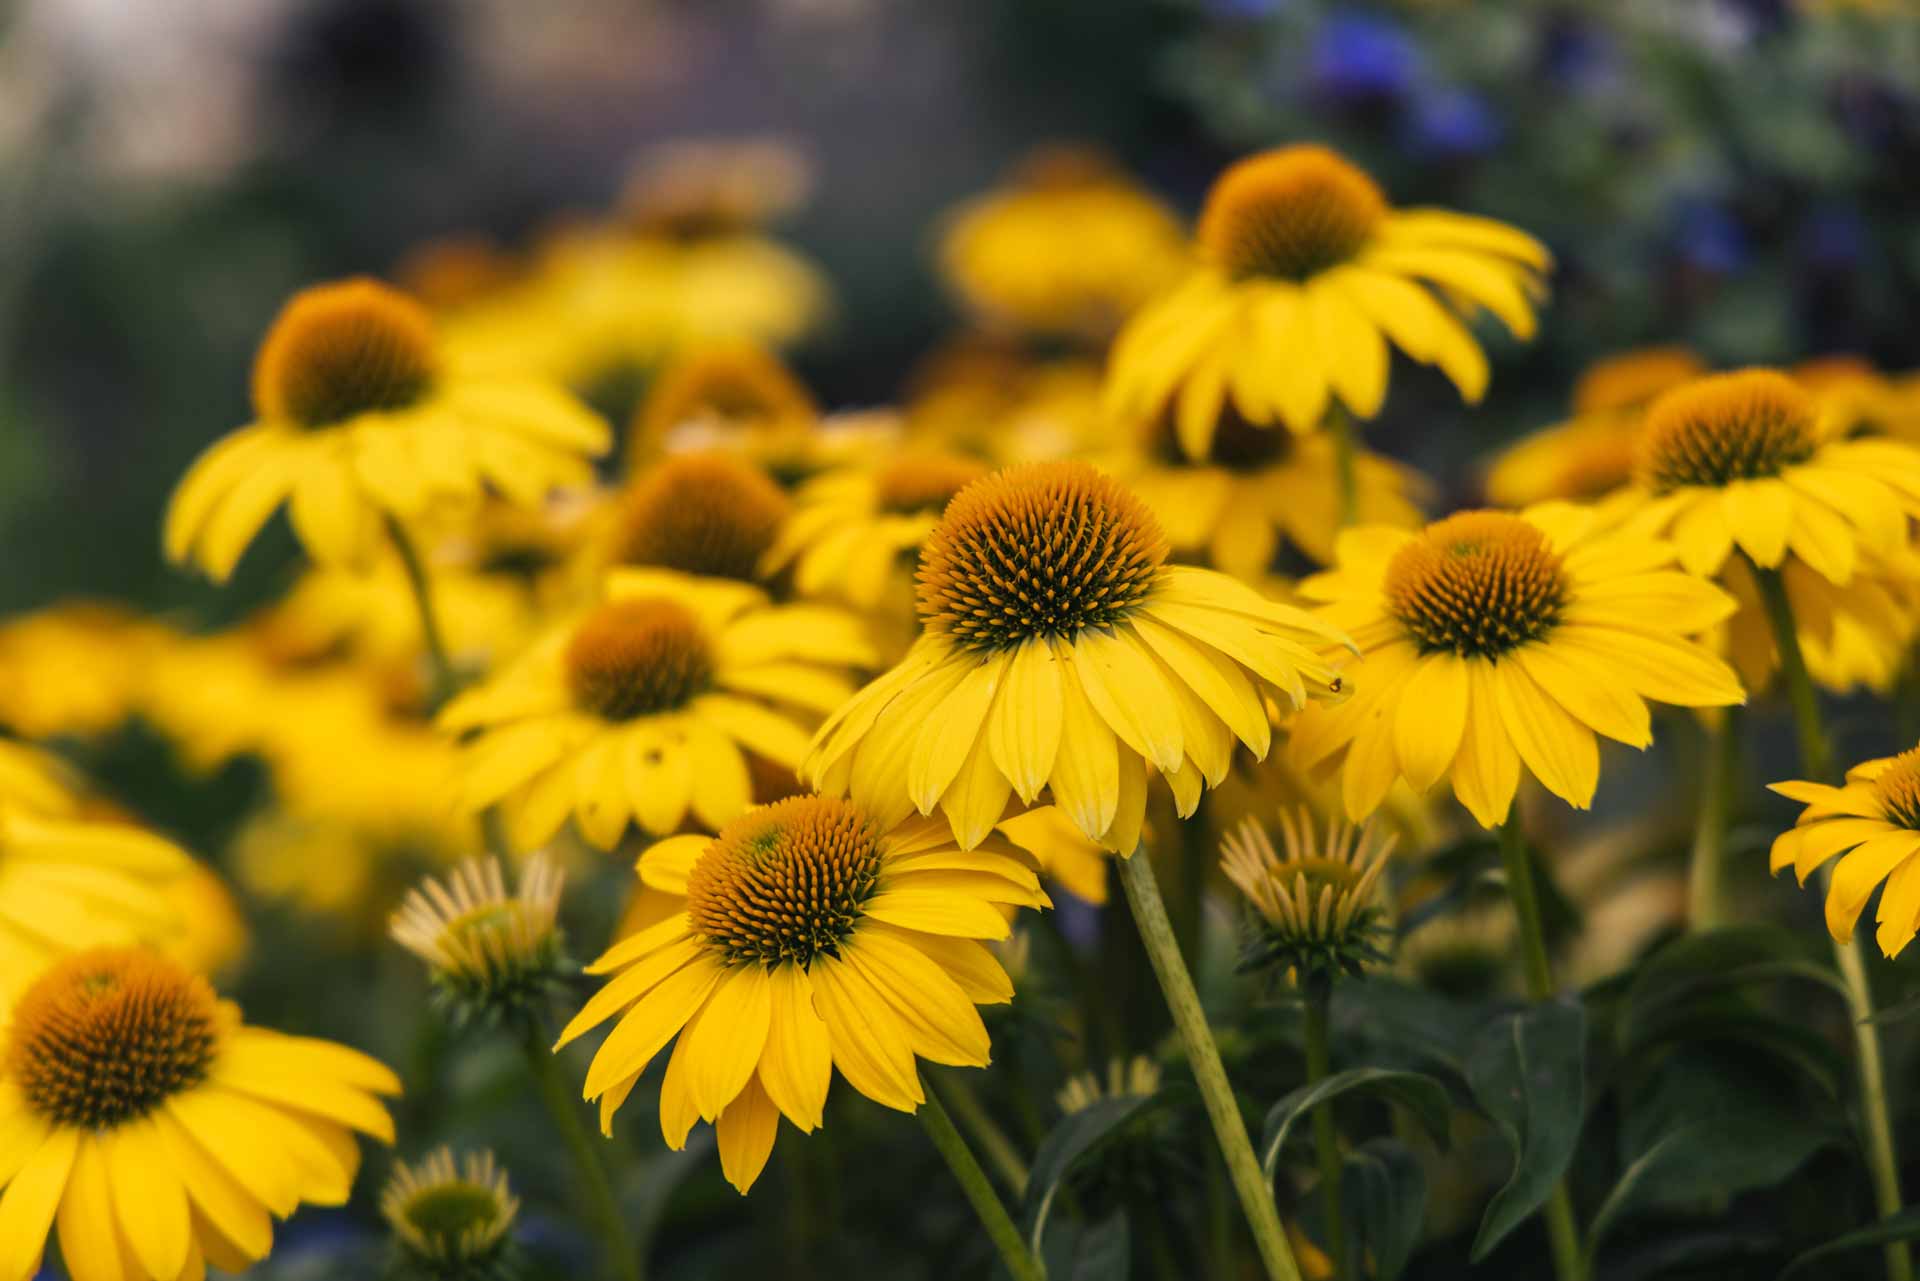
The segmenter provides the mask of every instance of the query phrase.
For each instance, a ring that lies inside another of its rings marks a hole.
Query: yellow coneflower
[[[939,243],[939,261],[948,284],[964,305],[989,327],[1036,335],[1105,340],[1127,316],[1174,281],[1186,264],[1185,232],[1172,212],[1094,149],[1057,144],[1040,148],[1022,160],[1003,185],[961,206],[950,216]]]
[[[664,367],[650,387],[630,427],[628,437],[628,466],[632,470],[689,438],[706,447],[745,445],[749,452],[781,453],[803,448],[801,439],[816,429],[821,413],[809,391],[772,351],[744,339],[702,344],[689,350]]]
[[[1598,498],[1632,482],[1641,420],[1648,405],[1662,393],[1709,372],[1705,362],[1684,347],[1649,347],[1607,357],[1588,366],[1574,386],[1571,418],[1529,435],[1504,450],[1493,462],[1484,482],[1487,498],[1496,505],[1515,508],[1550,500],[1586,501]]]
[[[379,1096],[399,1093],[399,1080],[382,1064],[342,1045],[251,1027],[201,979],[156,953],[137,948],[81,952],[44,970],[12,1007],[0,1076],[0,1280],[25,1281],[37,1272],[50,1232],[57,1230],[64,1264],[75,1281],[170,1281],[202,1275],[207,1266],[242,1273],[271,1252],[274,1218],[286,1218],[301,1204],[344,1205],[360,1162],[355,1131],[391,1143],[393,1124]]]
[[[1363,420],[1378,413],[1388,386],[1389,343],[1422,363],[1437,364],[1468,401],[1479,401],[1488,380],[1487,359],[1462,318],[1484,308],[1521,339],[1531,337],[1550,255],[1535,239],[1500,222],[1436,209],[1395,210],[1371,178],[1326,147],[1300,145],[1261,153],[1229,167],[1210,191],[1196,234],[1201,261],[1184,284],[1137,314],[1115,343],[1107,390],[1107,406],[1123,421],[1148,422],[1171,410],[1179,443],[1190,458],[1203,459],[1228,401],[1249,423],[1306,433],[1319,426],[1334,403]]]
[[[1847,582],[1864,553],[1890,558],[1904,547],[1908,518],[1920,514],[1920,448],[1886,439],[1835,439],[1826,434],[1815,398],[1782,373],[1763,368],[1700,378],[1664,394],[1648,411],[1641,437],[1635,493],[1642,505],[1626,518],[1626,528],[1639,534],[1671,537],[1689,573],[1716,575],[1737,546],[1762,568],[1778,568],[1790,553],[1832,582]]]
[[[658,567],[696,576],[754,582],[792,507],[791,501],[762,469],[743,459],[712,451],[671,456],[646,469],[614,498],[603,534],[600,564]]]
[[[181,923],[171,888],[195,867],[191,856],[166,840],[128,824],[35,816],[14,805],[0,806],[0,1009],[54,958],[79,949],[147,942],[162,943],[178,938]]]
[[[491,1151],[470,1152],[457,1161],[450,1147],[442,1146],[415,1165],[398,1163],[380,1198],[381,1213],[391,1229],[401,1257],[416,1271],[437,1281],[489,1281],[514,1275],[503,1267],[520,1204]]]
[[[1351,632],[1366,657],[1353,671],[1357,694],[1340,707],[1310,708],[1294,723],[1289,751],[1296,762],[1312,768],[1343,759],[1344,808],[1356,821],[1372,812],[1399,777],[1421,792],[1447,777],[1457,797],[1484,827],[1506,819],[1523,766],[1553,793],[1580,809],[1589,805],[1600,773],[1595,733],[1643,749],[1652,739],[1647,699],[1685,706],[1721,706],[1745,701],[1736,675],[1691,638],[1729,616],[1735,603],[1715,586],[1673,570],[1674,548],[1644,537],[1596,530],[1592,511],[1551,503],[1517,515],[1490,511],[1464,511],[1414,532],[1366,527],[1342,535],[1337,568],[1303,581],[1302,595],[1327,602],[1326,618]]]
[[[872,663],[873,653],[852,616],[815,606],[768,606],[760,593],[744,584],[629,573],[610,578],[605,602],[554,630],[506,670],[455,699],[438,717],[441,729],[473,736],[465,748],[460,801],[473,812],[501,804],[510,840],[521,850],[541,846],[571,814],[590,842],[610,850],[632,821],[655,836],[675,832],[688,817],[710,830],[739,816],[751,803],[749,752],[791,769],[805,753],[808,723],[843,703],[852,689],[844,670]]]
[[[954,496],[989,470],[983,461],[954,453],[908,450],[866,466],[828,473],[806,483],[797,494],[794,508],[760,563],[761,575],[771,578],[791,565],[794,587],[802,596],[838,598],[863,611],[873,611],[888,597],[912,598],[912,561]]]
[[[409,251],[394,268],[393,279],[398,287],[437,314],[455,313],[489,300],[521,280],[526,263],[495,240],[483,234],[466,233],[447,236],[428,241]]]
[[[1866,555],[1846,583],[1833,583],[1792,555],[1778,569],[1808,674],[1821,688],[1843,695],[1863,687],[1883,695],[1890,693],[1907,664],[1915,637],[1920,634],[1920,569],[1915,566],[1912,551],[1904,549],[1892,562]],[[1729,558],[1718,579],[1739,603],[1739,610],[1725,623],[1724,650],[1749,692],[1767,689],[1779,668],[1778,650],[1762,587],[1743,558]]]
[[[1889,958],[1899,955],[1920,929],[1920,826],[1920,747],[1895,756],[1866,761],[1850,770],[1840,788],[1808,780],[1771,784],[1771,790],[1806,806],[1791,829],[1781,834],[1772,845],[1770,860],[1774,873],[1792,867],[1801,883],[1836,856],[1845,855],[1835,866],[1825,905],[1826,923],[1836,942],[1848,943],[1869,896],[1884,882],[1876,918],[1878,945]]]
[[[381,517],[409,520],[447,503],[473,504],[489,489],[524,505],[539,504],[552,490],[591,480],[589,458],[609,448],[606,424],[559,391],[534,380],[481,377],[450,368],[442,358],[432,318],[417,302],[376,281],[359,279],[305,289],[285,305],[260,348],[252,374],[256,421],[216,443],[191,466],[174,493],[166,519],[165,546],[169,560],[196,563],[215,579],[225,580],[267,518],[285,501],[296,533],[314,559],[331,564],[364,564],[381,543]]]
[[[1088,464],[1059,462],[1014,466],[976,482],[956,496],[922,551],[918,602],[927,631],[899,664],[834,713],[815,738],[802,772],[820,791],[851,795],[888,823],[938,808],[948,816],[963,848],[979,843],[1002,817],[1013,795],[1030,804],[1045,790],[1086,836],[1128,854],[1140,839],[1150,763],[1170,781],[1182,815],[1193,813],[1203,789],[1225,778],[1236,738],[1261,757],[1271,741],[1265,694],[1293,708],[1338,694],[1342,679],[1324,653],[1349,644],[1343,633],[1304,611],[1272,602],[1223,574],[1166,565],[1167,539],[1143,502]]]
[[[1898,384],[1860,356],[1844,354],[1830,354],[1797,362],[1787,373],[1819,402],[1821,417],[1830,435],[1879,435],[1911,440],[1920,426],[1920,407],[1904,394]]]
[[[498,859],[471,859],[443,880],[428,877],[410,891],[390,922],[390,936],[426,963],[436,989],[459,1022],[474,1017],[499,1016],[530,1009],[563,979],[563,940],[556,921],[565,875],[543,854],[536,854],[519,872],[517,889],[510,891]]]
[[[781,1115],[805,1133],[818,1128],[835,1067],[853,1089],[886,1106],[910,1112],[926,1101],[916,1059],[969,1067],[988,1063],[989,1038],[974,1005],[1010,1001],[1013,987],[982,941],[1008,936],[1001,905],[1048,906],[1031,867],[1009,846],[993,840],[963,854],[942,819],[915,819],[891,827],[845,799],[804,795],[750,811],[712,836],[676,836],[650,847],[637,864],[643,881],[661,892],[685,896],[681,912],[615,944],[588,971],[612,976],[562,1033],[561,1046],[610,1018],[618,1019],[589,1068],[583,1093],[599,1102],[605,1129],[651,1061],[677,1036],[661,1088],[660,1119],[666,1143],[680,1149],[696,1120],[714,1121],[725,1175],[744,1195],[770,1156]]]
[[[1100,405],[1102,372],[1098,363],[1084,356],[1056,356],[1043,359],[1009,345],[970,337],[938,349],[910,378],[905,414],[909,440],[994,460],[1003,465],[1090,456],[1112,447],[1114,432]]]
[[[31,815],[43,817],[71,817],[78,809],[79,778],[62,760],[33,746],[0,738],[0,809],[17,808]]]
[[[1264,925],[1243,953],[1241,969],[1281,969],[1303,986],[1343,973],[1358,973],[1365,965],[1386,959],[1381,946],[1387,931],[1379,901],[1379,883],[1395,839],[1370,823],[1360,828],[1329,820],[1323,837],[1310,811],[1281,809],[1279,815],[1283,846],[1277,851],[1265,826],[1250,816],[1222,842],[1221,869],[1257,912]]]
[[[1227,405],[1213,437],[1211,456],[1204,462],[1189,462],[1174,439],[1170,420],[1163,417],[1150,431],[1143,450],[1119,468],[1122,475],[1160,519],[1175,553],[1203,555],[1208,565],[1248,582],[1258,582],[1271,572],[1283,539],[1316,563],[1329,564],[1342,520],[1338,452],[1326,432],[1300,436],[1251,426]],[[1417,476],[1383,456],[1360,450],[1355,457],[1355,518],[1360,523],[1415,526],[1422,516],[1412,497],[1422,485]]]
[[[0,726],[27,739],[95,736],[114,731],[139,709],[153,665],[178,639],[172,628],[120,606],[91,601],[69,601],[0,622]]]

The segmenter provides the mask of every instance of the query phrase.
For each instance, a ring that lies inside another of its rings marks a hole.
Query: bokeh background
[[[1487,402],[1469,409],[1433,372],[1402,362],[1371,444],[1436,478],[1435,510],[1473,499],[1483,457],[1504,442],[1562,416],[1576,374],[1600,355],[1647,343],[1688,343],[1717,365],[1855,355],[1888,372],[1920,367],[1920,19],[1900,5],[1750,0],[1550,0],[1352,4],[1305,0],[17,0],[0,7],[0,546],[0,615],[80,598],[131,604],[192,630],[228,623],[286,589],[300,561],[284,531],[250,553],[233,587],[219,590],[162,564],[157,536],[168,489],[206,443],[249,418],[248,367],[259,337],[288,293],[320,279],[395,272],[421,243],[468,234],[524,249],[562,220],[613,208],[636,158],[667,140],[778,139],[806,162],[808,195],[774,233],[822,269],[834,290],[831,319],[787,354],[828,409],[894,404],[963,319],[934,266],[940,218],[1045,141],[1095,144],[1187,216],[1226,161],[1260,146],[1310,139],[1334,143],[1374,174],[1399,204],[1437,203],[1513,222],[1549,243],[1558,261],[1540,337],[1524,346],[1487,330],[1495,370]],[[706,1276],[783,1254],[794,1222],[849,1223],[844,1240],[799,1255],[828,1275],[928,1276],[931,1239],[967,1256],[971,1228],[954,1205],[923,1206],[908,1238],[858,1216],[891,1182],[942,1177],[914,1134],[830,1187],[793,1175],[751,1237],[727,1238],[743,1213],[702,1152],[666,1159],[643,1119],[636,1138],[676,1208],[663,1245],[681,1276]],[[248,904],[266,962],[248,967],[237,990],[259,1022],[340,1036],[396,1059],[441,1052],[395,1020],[421,987],[412,961],[358,927]],[[134,727],[82,753],[88,768],[140,813],[203,850],[223,848],[263,781],[246,762],[185,783],[162,743]],[[565,1185],[507,1053],[463,1058],[447,1098],[409,1099],[402,1131],[496,1143],[523,1185]],[[272,1265],[275,1277],[333,1276],[376,1236],[368,1206],[296,1219]],[[564,1261],[585,1246],[536,1202],[527,1217],[533,1245]],[[1631,815],[1638,778],[1672,767],[1658,756],[1611,780],[1601,809]],[[998,1058],[1037,1053],[1018,1024],[995,1029]],[[590,897],[578,933],[605,935]]]

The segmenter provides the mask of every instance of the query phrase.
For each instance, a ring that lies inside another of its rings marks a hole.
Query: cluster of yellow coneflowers
[[[1489,388],[1480,321],[1531,337],[1553,260],[1525,231],[1463,212],[1395,208],[1370,177],[1331,150],[1297,145],[1246,157],[1217,178],[1193,233],[1110,165],[1076,151],[1045,151],[946,226],[941,263],[980,335],[931,361],[900,409],[826,415],[775,353],[824,314],[819,274],[762,230],[798,181],[778,153],[681,150],[642,175],[616,218],[568,231],[524,256],[465,241],[433,246],[395,274],[304,289],[267,326],[253,371],[254,422],[211,443],[180,481],[164,519],[164,555],[223,582],[282,511],[308,562],[288,594],[233,630],[201,635],[98,607],[59,607],[0,630],[0,1030],[0,1281],[28,1281],[54,1242],[73,1281],[181,1281],[267,1257],[277,1218],[349,1197],[364,1135],[391,1144],[398,1075],[352,1048],[253,1027],[209,985],[243,947],[223,885],[191,855],[131,822],[42,746],[143,717],[197,769],[249,754],[266,762],[276,799],[242,827],[230,859],[247,890],[388,929],[432,974],[436,1018],[514,1040],[569,1152],[611,1276],[642,1267],[580,1097],[608,1135],[644,1081],[669,1148],[710,1123],[726,1179],[748,1193],[774,1152],[823,1126],[833,1082],[921,1121],[1011,1276],[1044,1275],[1002,1196],[1021,1164],[972,1097],[949,1108],[922,1065],[985,1068],[994,1048],[979,1009],[1014,999],[1008,939],[1061,892],[1100,902],[1118,877],[1266,1276],[1364,1275],[1342,1213],[1340,1137],[1326,1108],[1313,1114],[1321,1215],[1287,1224],[1253,1144],[1147,850],[1177,847],[1205,803],[1224,834],[1212,852],[1255,923],[1245,956],[1304,1000],[1308,1086],[1326,1077],[1332,992],[1393,958],[1394,873],[1454,822],[1496,830],[1527,995],[1558,994],[1519,803],[1527,789],[1588,808],[1609,741],[1641,750],[1693,708],[1719,762],[1738,744],[1737,707],[1777,696],[1799,727],[1800,777],[1774,789],[1807,806],[1771,859],[1818,883],[1855,1023],[1863,1159],[1883,1214],[1902,1206],[1881,1055],[1854,926],[1877,889],[1876,944],[1892,957],[1920,930],[1920,751],[1837,768],[1818,692],[1892,688],[1920,634],[1920,393],[1851,363],[1714,372],[1684,350],[1637,351],[1595,367],[1575,392],[1572,418],[1510,449],[1485,475],[1490,506],[1426,519],[1422,478],[1359,444],[1404,358],[1434,367],[1471,403]],[[512,1276],[516,1202],[490,1154],[438,1152],[397,1172],[382,1199],[401,1264],[422,1276]],[[634,862],[631,899],[583,985],[560,931],[566,876],[602,854]],[[1699,808],[1688,912],[1699,929],[1726,922],[1726,773]],[[1561,1189],[1541,1204],[1559,1281],[1579,1281],[1592,1255]],[[441,866],[423,881],[391,874],[401,843]]]

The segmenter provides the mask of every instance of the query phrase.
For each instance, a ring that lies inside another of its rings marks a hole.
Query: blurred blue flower
[[[1316,93],[1340,103],[1399,99],[1412,90],[1422,71],[1422,53],[1403,26],[1384,17],[1362,13],[1344,13],[1331,17],[1317,32],[1311,55],[1310,74]]]
[[[1504,135],[1504,125],[1491,104],[1479,94],[1464,88],[1449,88],[1420,93],[1416,99],[1411,128],[1411,147],[1423,157],[1461,158],[1481,155],[1498,146]]]
[[[1103,911],[1115,910],[1113,903],[1104,908],[1097,907],[1069,893],[1055,891],[1054,896],[1054,923],[1064,937],[1077,949],[1086,950],[1096,946],[1100,935],[1100,923]]]
[[[1802,256],[1810,265],[1829,270],[1850,269],[1858,263],[1866,251],[1869,235],[1868,229],[1858,213],[1850,207],[1829,205],[1814,210],[1800,228],[1799,243]]]
[[[1248,20],[1269,17],[1287,7],[1291,0],[1205,0],[1205,6],[1210,16],[1220,19],[1233,20]]]
[[[1620,72],[1620,50],[1611,32],[1578,15],[1563,15],[1549,21],[1542,33],[1540,49],[1540,70],[1550,79],[1575,92],[1591,91],[1615,80]]]
[[[1702,271],[1724,274],[1739,270],[1750,257],[1750,247],[1744,230],[1723,205],[1704,198],[1688,198],[1679,203],[1674,220],[1672,250],[1684,264]]]

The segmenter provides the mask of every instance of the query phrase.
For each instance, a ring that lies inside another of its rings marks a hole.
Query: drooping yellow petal
[[[1401,770],[1415,791],[1425,792],[1446,773],[1459,748],[1465,728],[1469,696],[1469,676],[1465,665],[1451,654],[1437,654],[1421,659],[1398,696],[1400,705],[1394,721],[1394,743]]]
[[[801,1131],[809,1133],[821,1124],[831,1078],[832,1060],[828,1029],[815,1010],[812,987],[807,971],[794,964],[782,964],[770,971],[771,1011],[768,1034],[759,1069],[760,1081],[777,1108]]]
[[[776,1138],[780,1114],[757,1079],[749,1081],[718,1119],[716,1133],[723,1174],[742,1196],[747,1194],[767,1163]]]
[[[765,969],[756,962],[732,966],[702,1008],[699,1020],[682,1035],[693,1043],[687,1046],[689,1082],[695,1104],[704,1120],[715,1120],[754,1074],[766,1041],[771,1010],[771,992]]]

